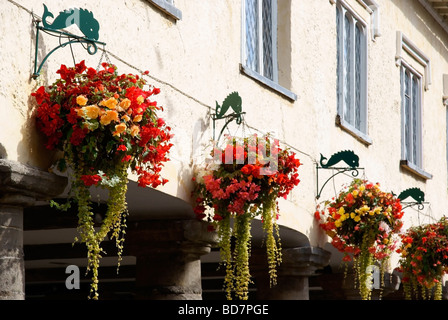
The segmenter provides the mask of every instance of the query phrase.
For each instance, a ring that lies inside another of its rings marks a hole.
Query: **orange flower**
[[[134,117],[133,122],[140,122],[142,119],[142,115],[138,115]]]
[[[140,129],[137,125],[133,125],[130,130],[130,133],[132,137],[134,137],[139,134],[140,130]]]
[[[81,106],[85,106],[88,100],[85,96],[81,95],[76,98],[76,103]]]
[[[107,125],[114,121],[118,122],[119,120],[118,116],[118,112],[117,112],[113,110],[108,110],[101,116],[100,121],[100,123],[103,125]]]
[[[144,102],[144,98],[141,94],[137,99],[137,103],[140,104]]]
[[[127,98],[123,99],[120,103],[120,107],[124,110],[127,110],[130,106],[131,105],[131,101]]]
[[[81,115],[82,117],[86,117],[90,119],[94,119],[98,118],[100,110],[100,109],[98,106],[94,105],[89,105],[91,106],[86,106],[81,109],[82,113]]]
[[[118,136],[126,130],[126,125],[125,123],[121,123],[115,126],[115,132],[113,134],[114,136]]]
[[[109,99],[101,101],[100,105],[103,106],[107,107],[109,109],[115,109],[117,105],[118,102],[117,101],[115,98],[109,98]]]

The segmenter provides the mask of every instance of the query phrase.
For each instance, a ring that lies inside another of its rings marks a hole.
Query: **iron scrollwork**
[[[322,191],[326,184],[330,181],[336,176],[343,173],[347,172],[351,172],[353,177],[357,177],[359,174],[359,170],[364,169],[359,167],[359,158],[353,151],[345,150],[334,154],[328,159],[321,154],[320,162],[316,164],[317,186],[317,192],[316,199],[320,198]],[[338,171],[332,175],[325,181],[319,190],[319,169],[333,169]],[[338,164],[343,161],[348,167],[334,167]]]

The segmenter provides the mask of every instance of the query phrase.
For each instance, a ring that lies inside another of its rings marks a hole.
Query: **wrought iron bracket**
[[[39,77],[42,67],[52,53],[59,49],[75,43],[85,44],[85,50],[91,55],[97,54],[98,49],[98,45],[106,46],[106,43],[98,41],[98,35],[99,25],[91,12],[84,9],[72,9],[60,12],[58,16],[54,19],[52,24],[47,23],[46,20],[49,17],[53,17],[53,15],[44,4],[44,12],[42,20],[35,20],[36,30],[35,56],[33,73],[32,78],[35,79]],[[46,54],[39,65],[38,61],[39,36],[41,31],[59,38],[59,45]],[[79,36],[62,30],[60,29],[65,28],[73,24],[78,25],[84,36]],[[39,24],[42,22],[43,26]]]
[[[356,178],[359,174],[359,170],[365,169],[359,167],[359,157],[352,151],[341,151],[332,155],[328,160],[321,154],[320,161],[316,165],[316,170],[317,192],[316,199],[319,199],[326,184],[330,181],[336,176],[343,173],[351,172],[352,176]],[[338,171],[331,175],[323,184],[319,189],[319,170],[323,169],[327,170],[329,169]],[[343,160],[347,165],[347,167],[334,167]]]
[[[428,202],[425,202],[425,195],[423,191],[421,189],[417,188],[410,188],[401,192],[398,198],[403,206],[402,205],[402,209],[404,209],[413,206],[417,206],[418,210],[423,210],[424,206],[424,204],[428,204]],[[415,201],[403,201],[409,198],[411,198]]]
[[[243,116],[246,112],[242,112],[242,100],[238,93],[239,92],[233,92],[229,94],[223,102],[221,106],[216,102],[215,112],[212,116],[213,124],[213,141],[219,141],[224,131],[233,120],[239,125],[243,122]],[[220,132],[217,140],[215,140],[216,122],[218,120],[225,120],[225,123]],[[230,107],[234,112],[226,115],[226,114]]]

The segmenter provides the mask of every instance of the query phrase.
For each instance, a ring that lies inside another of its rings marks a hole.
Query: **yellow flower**
[[[369,206],[365,205],[359,209],[363,212],[366,212],[370,210]]]
[[[121,119],[127,122],[128,120],[129,122],[130,118],[129,116],[125,114],[125,115],[122,116]]]
[[[142,115],[138,115],[134,117],[133,122],[140,122],[142,119]]]
[[[335,226],[337,227],[341,227],[342,223],[340,220],[336,220],[338,221],[335,221]]]
[[[76,98],[76,103],[81,106],[85,106],[86,105],[88,100],[84,95],[81,95]]]
[[[137,99],[137,103],[140,104],[144,102],[144,98],[141,94]]]
[[[353,211],[350,215],[351,218],[354,219],[356,215]]]
[[[118,136],[126,130],[126,125],[125,123],[121,123],[115,126],[115,132],[113,134],[114,136]]]
[[[127,98],[123,99],[120,103],[120,107],[124,110],[127,110],[130,106],[131,105],[131,101]]]
[[[338,212],[341,216],[345,214],[345,210],[344,207],[340,207],[338,211]]]
[[[107,107],[109,109],[115,109],[117,105],[118,102],[117,101],[115,98],[111,97],[110,99],[104,100],[100,102],[100,105],[103,106]]]
[[[354,219],[355,222],[359,222],[361,219],[361,217],[360,216],[356,216]]]
[[[139,134],[140,129],[139,128],[137,125],[133,125],[130,130],[130,133],[132,137],[134,137]]]
[[[357,196],[359,192],[358,190],[353,190],[352,193],[353,196],[356,197],[357,197]]]
[[[90,119],[94,119],[98,118],[100,110],[100,109],[98,106],[94,105],[89,105],[91,106],[86,106],[81,109],[82,111],[82,116]]]
[[[359,189],[362,193],[365,189],[365,185],[361,185],[359,188]]]
[[[100,123],[103,125],[107,125],[114,121],[118,122],[119,121],[118,114],[116,111],[112,110],[108,110],[101,116],[100,121]]]

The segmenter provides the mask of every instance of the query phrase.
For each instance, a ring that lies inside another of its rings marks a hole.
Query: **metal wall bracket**
[[[421,189],[417,188],[410,188],[401,192],[398,198],[404,206],[403,205],[402,209],[413,206],[417,206],[418,210],[423,210],[424,206],[424,204],[426,204],[429,202],[424,202],[425,198],[425,194],[424,193]],[[403,201],[408,198],[411,198],[415,201]]]
[[[212,116],[213,124],[213,141],[219,141],[224,131],[233,120],[239,125],[243,122],[243,116],[246,112],[242,112],[242,99],[238,93],[239,92],[233,92],[227,96],[220,107],[217,101],[216,104],[215,112]],[[225,120],[225,123],[221,130],[217,140],[215,140],[216,120]],[[226,115],[226,114],[230,107],[234,112],[230,114]]]
[[[55,18],[50,25],[46,20],[49,17],[54,17],[54,15],[49,11],[44,3],[44,13],[41,20],[35,20],[36,28],[36,39],[35,52],[34,71],[32,76],[35,80],[39,76],[43,65],[51,54],[57,50],[66,46],[76,43],[82,44],[88,53],[92,55],[96,54],[98,50],[98,44],[103,46],[107,45],[103,42],[98,41],[99,35],[99,23],[93,16],[92,12],[82,9],[75,8],[63,11]],[[53,49],[44,57],[38,66],[38,59],[39,37],[40,31],[59,38],[59,45]],[[75,24],[77,25],[84,36],[75,35],[61,30]],[[42,21],[43,26],[39,25]]]
[[[321,154],[320,162],[316,164],[317,192],[316,199],[319,199],[324,188],[326,184],[336,176],[343,173],[347,172],[351,172],[352,176],[356,178],[359,174],[359,170],[364,169],[359,167],[359,157],[352,151],[345,150],[347,151],[341,151],[332,155],[328,160]],[[319,190],[319,169],[328,169],[337,170],[337,172],[330,176],[323,184]],[[347,167],[334,167],[343,160],[347,165]]]

